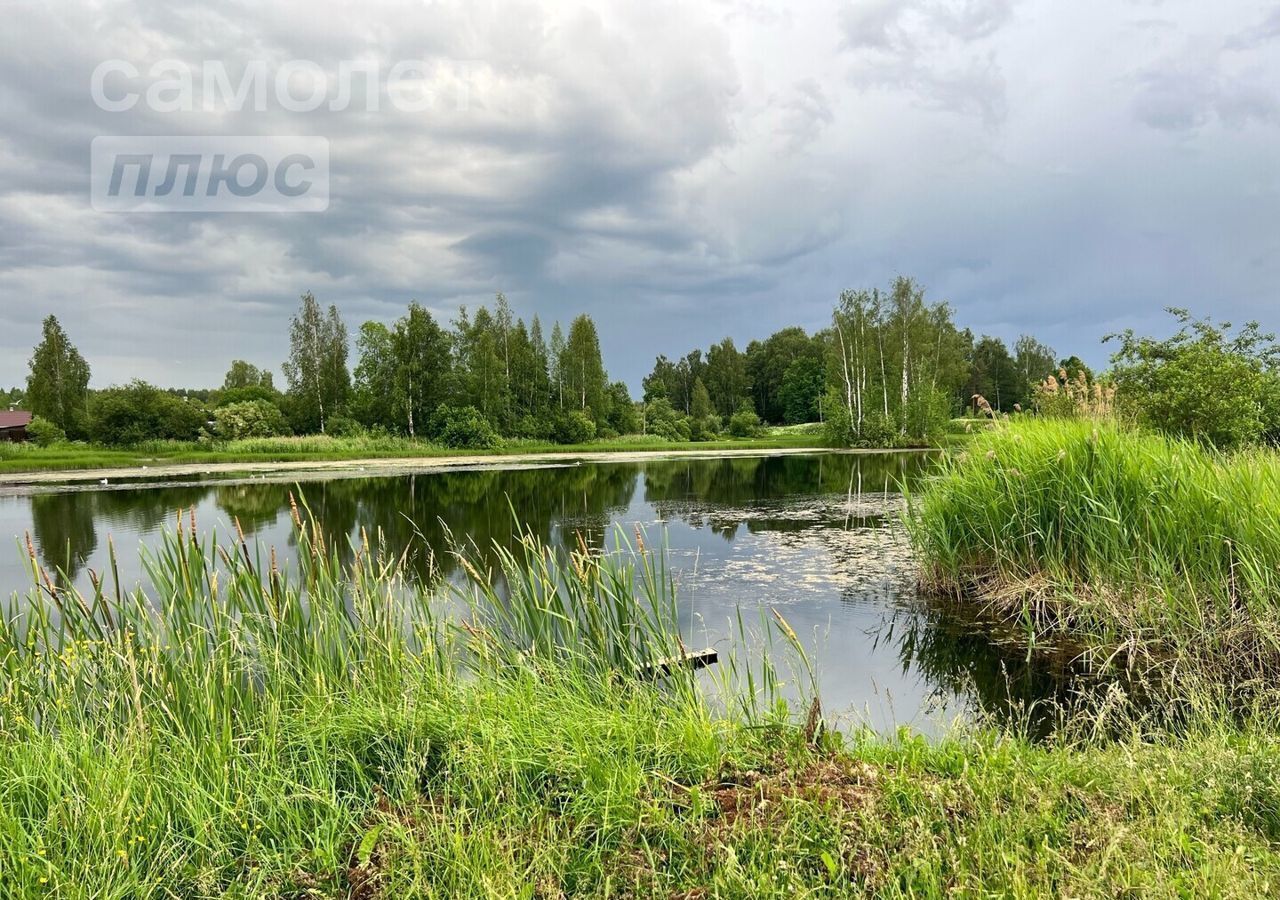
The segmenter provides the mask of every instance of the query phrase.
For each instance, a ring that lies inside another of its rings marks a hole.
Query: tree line
[[[595,322],[586,314],[572,319],[566,333],[556,321],[548,339],[537,315],[528,323],[516,317],[504,294],[498,293],[492,310],[482,305],[472,313],[464,307],[448,328],[441,326],[427,309],[414,301],[395,323],[365,322],[355,339],[358,360],[353,370],[347,370],[348,335],[335,306],[323,311],[309,292],[292,322],[290,358],[283,365],[293,412],[291,423],[297,431],[344,432],[355,426],[438,440],[457,446],[491,445],[498,436],[573,443],[635,431],[634,406],[625,384],[607,379]]]
[[[31,431],[41,443],[67,439],[126,446],[152,440],[216,440],[318,433],[338,436],[371,433],[427,439],[452,446],[490,447],[507,438],[574,443],[639,433],[673,441],[752,435],[762,426],[821,422],[831,440],[844,444],[885,445],[927,442],[978,394],[1002,411],[1030,403],[1034,386],[1056,369],[1053,351],[1028,335],[1019,339],[1011,353],[1001,340],[958,328],[946,303],[927,303],[921,286],[901,277],[887,289],[843,292],[826,327],[811,334],[793,325],[738,349],[732,337],[673,359],[660,354],[643,382],[643,398],[634,403],[625,383],[608,378],[595,322],[585,314],[545,331],[539,317],[518,318],[503,293],[489,306],[462,310],[445,324],[416,301],[395,322],[366,321],[352,338],[338,309],[305,292],[289,325],[289,355],[281,367],[286,384],[279,388],[271,371],[234,359],[220,388],[190,390],[162,389],[141,381],[90,391],[90,369],[54,316],[46,318],[24,391],[8,392],[9,405],[25,404],[38,418]]]
[[[1009,412],[1032,405],[1035,386],[1062,366],[1077,372],[1083,365],[1075,357],[1055,363],[1055,351],[1028,334],[1018,338],[1012,353],[1001,339],[959,328],[947,303],[927,303],[922,286],[906,277],[896,279],[887,290],[843,291],[828,326],[810,335],[798,327],[784,328],[765,339],[751,341],[741,353],[729,337],[706,351],[694,350],[675,361],[661,355],[644,381],[644,399],[659,417],[669,408],[689,418],[692,434],[718,428],[718,419],[755,416],[769,424],[796,424],[820,421],[835,443],[882,446],[928,442],[980,396],[996,411]]]
[[[349,332],[336,306],[325,307],[308,291],[291,320],[283,390],[276,386],[272,372],[242,360],[233,360],[220,388],[203,390],[162,389],[141,381],[89,391],[90,368],[53,315],[44,320],[41,340],[31,358],[26,390],[5,393],[10,405],[25,405],[38,417],[31,432],[40,443],[67,439],[130,446],[152,440],[209,440],[315,433],[343,436],[372,432],[434,440],[451,446],[490,447],[503,437],[572,444],[639,431],[637,411],[624,382],[608,380],[596,325],[589,315],[577,315],[566,328],[555,321],[548,338],[537,315],[528,323],[516,316],[505,296],[498,293],[492,308],[462,309],[450,325],[441,325],[427,309],[414,301],[396,322],[365,321],[355,338],[356,362],[351,368]]]

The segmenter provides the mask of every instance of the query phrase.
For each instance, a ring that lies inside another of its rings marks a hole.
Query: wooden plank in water
[[[681,655],[662,659],[650,664],[640,667],[639,674],[652,677],[661,677],[670,674],[676,667],[687,667],[696,670],[718,663],[718,650],[707,648],[699,651],[687,651]]]

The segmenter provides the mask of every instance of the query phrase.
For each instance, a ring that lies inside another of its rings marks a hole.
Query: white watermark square
[[[90,190],[92,208],[104,212],[322,212],[329,207],[329,140],[316,136],[99,136],[92,140]]]

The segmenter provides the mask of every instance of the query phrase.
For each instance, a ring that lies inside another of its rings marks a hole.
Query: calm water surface
[[[29,532],[44,564],[79,585],[88,585],[88,569],[105,570],[108,535],[116,545],[124,581],[137,585],[143,578],[137,550],[154,545],[180,509],[195,509],[199,529],[231,534],[235,518],[249,536],[276,548],[283,560],[292,552],[288,492],[299,492],[331,537],[381,529],[393,547],[414,546],[411,563],[422,582],[458,578],[444,549],[446,529],[483,547],[513,543],[513,508],[518,519],[551,544],[576,545],[579,533],[592,546],[612,547],[618,525],[628,534],[642,526],[650,546],[666,541],[689,643],[724,646],[739,608],[754,623],[761,608],[777,608],[813,650],[826,710],[885,730],[901,724],[935,732],[954,718],[1024,704],[1053,690],[1048,674],[1027,670],[1018,653],[1005,650],[917,595],[914,564],[901,522],[899,485],[922,478],[932,461],[924,454],[817,453],[461,470],[293,482],[235,479],[0,495],[0,537],[11,537],[10,552],[0,552],[0,590],[25,593],[30,579],[19,544]]]

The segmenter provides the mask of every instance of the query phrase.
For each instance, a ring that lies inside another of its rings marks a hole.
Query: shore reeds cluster
[[[1191,443],[1130,429],[1109,420],[1036,420],[1018,422],[978,435],[965,451],[950,458],[925,488],[910,499],[910,524],[924,564],[926,586],[989,610],[1024,627],[1029,642],[1064,642],[1088,655],[1096,665],[1142,665],[1154,673],[1186,669],[1231,687],[1264,686],[1280,669],[1280,461],[1280,455],[1263,449],[1225,456]]]

